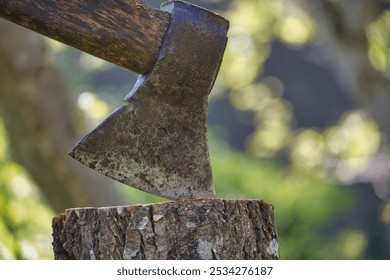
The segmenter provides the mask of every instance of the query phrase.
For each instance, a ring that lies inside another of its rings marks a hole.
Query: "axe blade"
[[[125,100],[127,104],[119,108],[90,133],[77,143],[70,153],[73,158],[113,179],[146,192],[173,200],[214,197],[214,188],[207,143],[207,118],[208,96],[215,81],[226,45],[227,37],[228,21],[220,16],[196,6],[179,1],[174,1],[163,4],[162,9],[171,13],[171,22],[166,33],[158,58],[152,70],[145,76],[140,75],[136,84]]]

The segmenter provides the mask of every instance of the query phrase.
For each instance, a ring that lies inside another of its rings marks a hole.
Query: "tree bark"
[[[262,201],[253,200],[196,199],[146,205],[125,206],[106,208],[77,208],[68,210],[53,219],[53,246],[55,259],[82,259],[86,260],[121,259],[143,259],[147,260],[156,259],[162,260],[175,259],[279,259],[279,247],[277,234],[275,226],[273,206]]]
[[[148,72],[152,67],[161,45],[166,30],[168,26],[170,17],[168,13],[151,8],[140,0],[107,0],[103,1],[89,0],[45,1],[25,0],[21,1],[9,0],[0,0],[0,16],[10,21],[98,57],[141,74]]]
[[[68,207],[83,206],[95,206],[116,205],[125,203],[118,190],[104,176],[92,171],[70,158],[67,154],[70,149],[86,132],[82,117],[60,72],[47,58],[46,54],[47,50],[43,39],[36,34],[0,19],[0,85],[0,114],[6,126],[13,159],[23,166],[30,174],[55,211],[59,213]]]

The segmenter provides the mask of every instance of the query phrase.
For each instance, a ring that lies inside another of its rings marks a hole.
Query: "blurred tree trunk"
[[[371,115],[389,140],[390,138],[390,80],[381,73],[375,70],[370,63],[368,55],[368,41],[366,35],[366,29],[369,23],[376,19],[380,15],[381,9],[381,1],[375,0],[343,0],[339,1],[323,0],[311,0],[306,2],[314,18],[317,22],[319,36],[330,48],[330,53],[338,67],[339,75],[348,82],[349,90],[353,98],[359,102],[363,107],[367,108]]]
[[[13,158],[27,170],[35,181],[55,211],[60,212],[71,207],[116,205],[125,203],[117,189],[103,176],[88,169],[66,155],[69,149],[85,134],[82,116],[78,110],[66,84],[59,70],[48,59],[46,46],[42,37],[19,26],[0,20],[0,115],[3,119],[8,133],[9,141]]]
[[[338,68],[338,74],[347,81],[351,95],[362,107],[367,109],[386,137],[387,144],[390,144],[390,80],[372,67],[368,57],[369,44],[366,34],[367,26],[383,12],[383,1],[375,0],[343,0],[339,1],[323,0],[310,0],[306,1],[314,18],[317,22],[319,37],[329,46],[329,50]],[[389,157],[386,153],[384,156],[372,159],[365,170],[356,175],[349,183],[368,182],[374,186],[375,194],[383,200],[389,201],[390,190],[389,169]],[[382,233],[383,227],[375,222],[378,214],[370,215],[367,206],[381,203],[372,196],[367,196],[367,192],[362,188],[359,192],[364,201],[359,204],[364,205],[364,212],[369,216],[366,222],[359,222],[368,224],[366,231],[369,236],[369,242],[365,255],[369,258],[388,258],[388,241]],[[363,216],[358,213],[359,220]],[[383,208],[384,204],[376,206]]]

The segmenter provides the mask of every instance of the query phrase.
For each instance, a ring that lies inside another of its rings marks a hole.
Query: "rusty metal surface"
[[[208,151],[206,122],[207,118],[208,96],[216,78],[226,44],[228,23],[225,19],[209,11],[183,2],[175,1],[163,5],[162,9],[172,14],[171,21],[156,63],[151,72],[145,76],[141,75],[133,89],[125,99],[127,104],[119,108],[74,147],[70,155],[84,164],[116,180],[141,190],[163,197],[175,200],[184,199],[214,197],[214,189]]]

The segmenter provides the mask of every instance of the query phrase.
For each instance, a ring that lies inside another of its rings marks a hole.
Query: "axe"
[[[213,86],[221,63],[227,40],[228,21],[219,15],[194,5],[180,1],[172,1],[162,4],[161,9],[156,10],[146,5],[140,0],[70,0],[66,1],[0,0],[0,16],[6,19],[140,74],[131,92],[124,98],[125,104],[116,110],[91,132],[78,142],[69,154],[75,159],[113,179],[143,191],[173,200],[215,197],[207,143],[207,114],[208,96]]]

